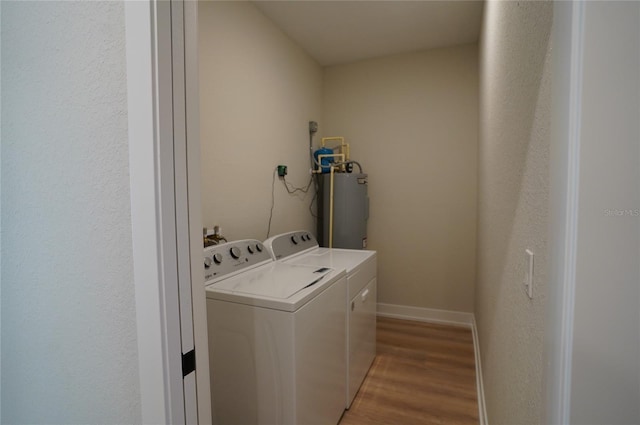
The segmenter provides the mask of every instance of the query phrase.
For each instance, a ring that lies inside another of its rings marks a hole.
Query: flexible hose
[[[335,163],[334,166],[339,166],[349,164],[353,164],[357,165],[359,170],[360,174],[363,174],[363,169],[360,163],[356,161],[352,160],[351,160],[343,162]]]

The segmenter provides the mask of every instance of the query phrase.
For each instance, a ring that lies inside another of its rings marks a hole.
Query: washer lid
[[[289,257],[284,259],[285,263],[295,265],[313,265],[329,267],[335,269],[345,269],[348,275],[349,274],[368,259],[376,255],[376,251],[327,248],[317,248],[305,252],[298,255]]]
[[[288,311],[294,311],[304,304],[337,280],[345,275],[344,270],[337,271],[331,268],[308,265],[295,265],[278,262],[272,262],[206,286],[207,298],[222,300]]]

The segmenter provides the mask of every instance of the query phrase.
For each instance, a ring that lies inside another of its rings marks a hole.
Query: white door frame
[[[125,3],[131,195],[133,250],[142,418],[143,423],[211,423],[205,295],[202,275],[191,270],[200,270],[202,263],[202,236],[200,210],[197,74],[197,54],[185,48],[185,44],[197,46],[197,2],[148,0]],[[198,368],[183,379],[183,356],[194,344],[193,329],[200,332],[194,349]]]
[[[204,286],[203,257],[201,189],[201,172],[200,168],[201,146],[200,140],[199,81],[198,16],[198,1],[184,1],[184,14],[185,30],[184,45],[185,65],[186,125],[186,135],[188,195],[191,263],[191,270],[195,272],[191,276],[193,319],[193,327],[196,357],[199,361],[197,365],[196,382],[198,397],[198,424],[212,424],[212,418],[210,384],[208,336],[207,327],[206,296]]]
[[[580,122],[582,114],[581,94],[582,90],[584,4],[580,1],[554,3],[552,84],[554,88],[552,96],[550,171],[550,231],[549,236],[550,258],[550,275],[546,332],[544,389],[545,393],[543,420],[550,424],[568,424],[570,419],[571,384],[577,251],[580,166]]]

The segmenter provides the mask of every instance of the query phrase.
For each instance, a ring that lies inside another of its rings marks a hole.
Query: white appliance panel
[[[205,273],[211,276],[206,287],[212,397],[212,409],[214,424],[337,424],[345,408],[347,364],[346,350],[347,308],[347,283],[345,271],[310,265],[293,265],[275,262],[269,257],[265,260],[259,241],[245,240],[207,248],[205,252]]]
[[[345,382],[343,378],[346,374],[345,344],[346,316],[343,301],[346,296],[346,279],[342,276],[299,310],[292,313],[211,299],[207,300],[211,364],[211,375],[214,424],[337,424],[344,410]]]
[[[309,303],[296,312],[295,331],[296,349],[295,362],[297,415],[296,424],[338,424],[345,407],[344,400],[346,392],[346,383],[344,379],[348,371],[344,354],[346,350],[346,313],[343,302],[346,292],[346,279],[342,278],[339,283],[333,285]]]
[[[212,397],[212,416],[214,424],[243,425],[265,423],[274,423],[290,424],[295,423],[295,395],[294,374],[291,367],[294,363],[293,340],[293,315],[282,311],[260,308],[218,300],[208,299],[207,304],[209,341],[210,349],[210,374]]]
[[[348,341],[349,347],[348,406],[352,403],[365,377],[375,358],[376,352],[376,310],[377,288],[376,279],[374,278],[362,290],[353,297],[350,304],[349,325],[349,336]]]
[[[347,274],[347,296],[345,300],[347,307],[347,350],[345,354],[347,365],[347,374],[345,378],[347,384],[346,407],[349,408],[376,355],[377,255],[376,251],[327,248],[319,247],[314,237],[307,231],[297,231],[275,236],[263,242],[273,259],[285,264],[298,265],[311,265],[317,267],[327,267],[337,270],[345,270]]]

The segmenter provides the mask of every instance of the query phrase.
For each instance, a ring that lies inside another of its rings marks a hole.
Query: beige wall
[[[326,124],[325,135],[343,135],[351,145],[352,158],[360,162],[369,175],[370,219],[368,225],[369,247],[378,251],[378,301],[384,303],[468,312],[473,311],[475,270],[476,195],[478,112],[478,45],[465,45],[329,67],[325,69],[324,115]]]
[[[320,135],[344,135],[351,144],[353,158],[361,162],[370,179],[371,216],[369,223],[369,247],[379,251],[379,302],[467,312],[473,311],[475,271],[476,195],[478,112],[478,47],[471,45],[401,55],[323,69],[248,2],[202,2],[200,8],[200,43],[203,218],[205,227],[220,223],[227,238],[265,238],[271,202],[272,171],[277,164],[288,164],[291,181],[300,186],[308,182],[308,120],[320,121]],[[276,180],[276,199],[271,234],[297,229],[316,230],[308,208],[312,196],[298,197],[288,195]]]
[[[476,313],[479,335],[488,418],[491,424],[540,424],[543,341],[548,269],[547,247],[548,225],[550,98],[550,33],[552,21],[552,2],[509,2],[491,1],[486,4],[480,54],[480,117],[478,209],[478,255]],[[535,253],[535,263],[533,299],[529,299],[524,290],[525,251],[528,247]]]
[[[201,2],[199,7],[201,127],[202,155],[203,225],[209,227],[218,224],[222,226],[223,234],[230,239],[254,238],[262,239],[266,238],[271,201],[273,171],[278,164],[288,165],[288,180],[297,186],[306,185],[309,180],[308,122],[312,119],[321,123],[322,81],[322,68],[277,28],[249,2]],[[308,209],[312,196],[311,190],[307,196],[289,196],[280,182],[276,180],[275,197],[271,234],[298,229],[314,230],[314,221]]]

